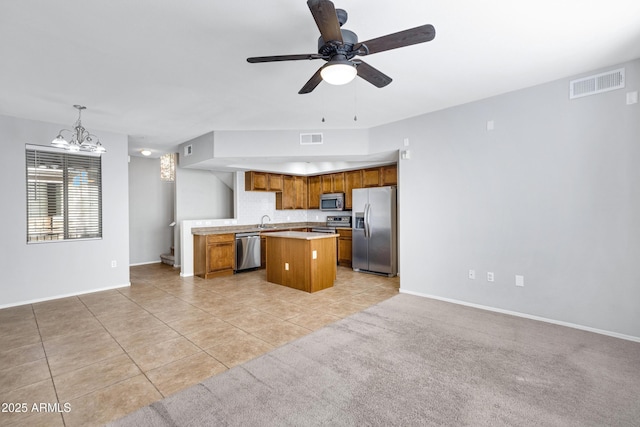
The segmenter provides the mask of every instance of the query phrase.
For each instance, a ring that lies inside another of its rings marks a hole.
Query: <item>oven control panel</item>
[[[337,215],[335,216],[328,216],[326,221],[326,225],[328,226],[335,227],[339,227],[350,228],[351,226],[351,216],[345,215]]]

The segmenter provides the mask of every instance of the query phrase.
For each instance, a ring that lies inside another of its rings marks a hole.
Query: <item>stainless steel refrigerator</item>
[[[352,190],[352,266],[355,271],[362,271],[383,274],[394,277],[397,273],[397,235],[396,212],[396,186],[391,186],[383,187],[356,189]]]

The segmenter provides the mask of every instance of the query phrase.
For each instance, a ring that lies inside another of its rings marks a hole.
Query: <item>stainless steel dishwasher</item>
[[[236,271],[240,271],[260,267],[261,261],[260,236],[258,232],[249,232],[245,233],[236,233],[235,237],[236,253]]]

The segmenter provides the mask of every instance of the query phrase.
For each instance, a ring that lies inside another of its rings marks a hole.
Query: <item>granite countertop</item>
[[[268,238],[274,237],[283,238],[297,239],[306,240],[318,239],[329,238],[337,238],[339,234],[312,232],[288,231],[282,231],[280,232],[275,232],[267,234]]]
[[[268,224],[263,228],[261,228],[256,225],[237,225],[227,226],[205,227],[195,227],[191,229],[191,234],[196,235],[224,234],[233,233],[258,232],[263,232],[286,231],[295,228],[307,228],[321,226],[325,226],[325,222],[300,222],[298,223],[282,223]]]

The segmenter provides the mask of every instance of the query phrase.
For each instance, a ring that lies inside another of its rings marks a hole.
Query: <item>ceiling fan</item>
[[[323,79],[331,84],[345,84],[351,81],[357,75],[377,87],[381,88],[391,83],[392,79],[380,71],[359,59],[353,60],[357,56],[363,56],[433,40],[435,36],[435,30],[433,26],[428,24],[358,43],[357,35],[353,32],[340,27],[347,21],[347,11],[340,9],[335,9],[334,4],[328,0],[307,0],[308,6],[320,31],[321,36],[318,40],[318,54],[284,55],[246,58],[251,63],[321,59],[328,61],[309,80],[298,93],[302,94],[311,93]]]

